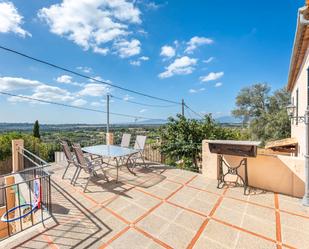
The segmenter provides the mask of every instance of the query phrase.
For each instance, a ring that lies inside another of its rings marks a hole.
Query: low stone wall
[[[248,178],[250,186],[262,189],[298,197],[302,197],[304,193],[304,159],[302,158],[289,156],[265,154],[258,153],[257,158],[248,158]],[[217,179],[217,154],[210,153],[207,141],[203,141],[203,155],[202,172],[205,176],[213,179]],[[225,156],[224,158],[229,165],[238,165],[241,158],[234,156]],[[240,168],[239,174],[243,176],[243,169]]]

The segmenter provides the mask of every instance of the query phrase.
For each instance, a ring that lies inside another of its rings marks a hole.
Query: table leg
[[[222,188],[228,183],[225,181],[225,177],[228,175],[234,175],[238,177],[241,181],[244,188],[244,194],[245,196],[248,188],[248,182],[247,163],[247,158],[243,158],[240,162],[238,166],[233,167],[227,164],[228,163],[224,160],[223,155],[218,155],[218,162],[217,171],[218,183],[217,188],[221,189]],[[244,167],[244,179],[240,174],[239,176],[238,169],[243,165]],[[223,173],[223,166],[224,164],[227,168],[227,172],[225,173]],[[235,183],[236,187],[239,184],[237,180],[239,179],[237,179]]]
[[[130,155],[127,159],[126,164],[126,166],[128,170],[131,174],[135,175],[137,174],[133,172],[129,167],[129,161],[131,161],[130,157],[131,159],[131,157]],[[135,163],[134,160],[133,162]],[[133,167],[134,169],[134,164]]]
[[[247,164],[247,158],[245,158],[244,163],[244,172],[245,176],[244,185],[244,195],[246,195],[246,191],[248,187],[248,179]],[[249,192],[250,194],[250,191]]]
[[[119,169],[119,162],[117,158],[115,158],[116,164],[116,168],[117,172],[116,181],[118,183]]]

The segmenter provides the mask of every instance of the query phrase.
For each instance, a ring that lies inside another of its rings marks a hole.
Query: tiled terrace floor
[[[215,181],[194,173],[160,166],[154,166],[149,169],[137,169],[137,176],[130,175],[125,170],[121,171],[119,184],[112,179],[116,172],[112,169],[108,172],[111,180],[108,184],[102,180],[90,184],[87,192],[83,194],[81,186],[71,186],[68,179],[73,173],[69,172],[66,179],[62,180],[63,165],[55,165],[50,169],[53,173],[53,203],[54,219],[44,228],[39,228],[22,236],[17,235],[5,248],[112,248],[116,249],[161,248],[219,248],[309,248],[309,209],[302,207],[298,199],[272,193],[256,191],[248,196],[243,196],[243,188],[235,188],[217,189]],[[79,183],[83,184],[84,180],[80,178]]]

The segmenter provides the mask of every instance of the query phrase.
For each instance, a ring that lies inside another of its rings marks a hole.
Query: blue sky
[[[28,0],[0,1],[0,45],[5,46],[91,76],[106,80],[121,86],[178,102],[183,98],[191,108],[200,113],[212,113],[215,117],[229,115],[234,106],[235,98],[241,88],[257,82],[268,82],[273,90],[281,88],[286,84],[290,57],[296,25],[297,11],[305,2],[299,0],[271,1],[263,0],[256,2],[243,1],[175,0],[164,1],[154,0],[140,1],[85,0],[41,1]],[[157,101],[101,85],[0,50],[0,90],[6,92],[95,109],[105,110],[105,97],[108,92],[123,100],[113,99],[111,103],[111,111],[120,113],[161,119],[180,112],[180,106],[172,106],[168,103]],[[44,123],[106,123],[105,115],[101,114],[32,102],[0,95],[0,122],[32,122],[37,119]],[[125,122],[133,122],[135,118],[126,118],[111,116],[112,123]],[[166,106],[161,108],[135,105],[126,100]]]

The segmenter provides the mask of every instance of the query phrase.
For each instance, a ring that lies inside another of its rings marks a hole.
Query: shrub
[[[160,134],[161,140],[160,151],[167,159],[166,163],[170,165],[176,165],[177,160],[178,162],[177,167],[194,171],[199,171],[198,163],[201,159],[202,145],[202,140],[207,139],[230,139],[237,140],[244,139],[245,135],[240,130],[233,128],[224,128],[215,122],[211,115],[206,115],[203,120],[189,119],[185,118],[184,116],[178,115],[177,118],[169,118],[169,122],[167,124],[160,128]]]

